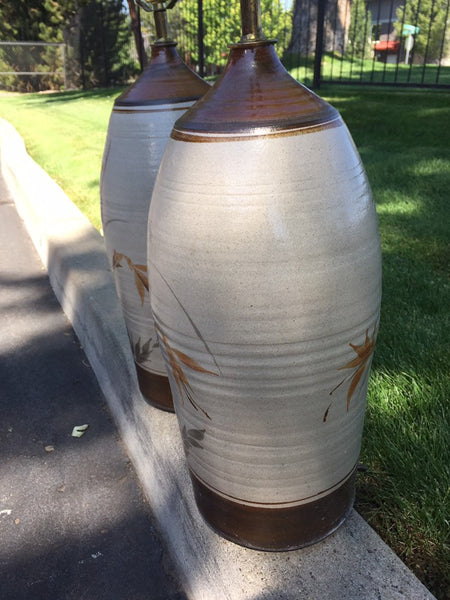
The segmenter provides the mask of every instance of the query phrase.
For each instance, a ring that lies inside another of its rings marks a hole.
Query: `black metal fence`
[[[261,0],[264,32],[267,37],[278,39],[277,50],[285,66],[295,78],[312,87],[319,87],[321,83],[441,87],[450,88],[450,0]],[[91,87],[123,84],[137,76],[137,57],[124,3],[118,1],[94,0],[83,5],[64,31],[65,54],[48,44],[33,50],[34,64],[24,66],[24,59],[30,52],[26,44],[16,53],[7,45],[0,46],[0,88],[28,91],[64,86],[75,87]],[[240,39],[240,0],[181,0],[169,14],[170,29],[184,60],[202,76],[213,77],[220,73],[226,64],[229,44]],[[141,24],[143,39],[150,44],[154,35],[154,18],[141,10]],[[65,81],[54,73],[65,72]]]
[[[440,87],[450,87],[450,0],[262,0],[263,29],[266,36],[278,38],[277,49],[283,62],[293,76],[309,85],[317,87],[322,83]],[[224,68],[228,51],[227,44],[239,40],[239,0],[182,0],[170,14],[171,31],[178,41],[180,53],[189,65],[203,76],[214,76]]]

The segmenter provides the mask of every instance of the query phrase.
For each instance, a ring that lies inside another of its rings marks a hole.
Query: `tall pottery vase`
[[[249,547],[270,550],[288,550],[316,543],[337,529],[352,508],[365,409],[368,376],[378,328],[381,293],[381,259],[375,207],[362,163],[348,131],[337,110],[291,78],[278,60],[273,43],[264,39],[258,26],[249,25],[244,11],[242,42],[232,45],[228,63],[221,79],[174,127],[155,185],[149,219],[149,274],[152,287],[152,310],[166,363],[198,509],[210,525],[225,537]]]
[[[152,190],[163,152],[176,119],[208,89],[209,85],[191,71],[181,60],[176,50],[176,43],[162,39],[151,47],[151,59],[146,69],[133,86],[116,100],[110,119],[103,159],[101,182],[101,208],[103,229],[108,257],[111,263],[134,357],[139,384],[144,397],[154,405],[167,410],[174,410],[165,367],[158,343],[151,314],[147,270],[147,221]]]

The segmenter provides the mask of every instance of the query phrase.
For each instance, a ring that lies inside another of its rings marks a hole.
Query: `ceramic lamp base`
[[[196,502],[200,512],[210,526],[224,537],[240,545],[254,549],[269,551],[283,551],[299,549],[317,543],[330,535],[342,525],[352,509],[354,500],[356,471],[356,466],[352,473],[340,487],[328,495],[312,502],[289,508],[269,508],[253,507],[229,500],[214,492],[202,483],[194,474],[190,472]]]
[[[150,372],[142,368],[139,364],[135,363],[139,386],[144,398],[152,405],[160,409],[171,412],[174,412],[173,402],[169,382],[167,377]]]

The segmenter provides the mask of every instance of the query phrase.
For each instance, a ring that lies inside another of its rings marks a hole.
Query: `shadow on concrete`
[[[131,512],[130,517],[114,525],[95,531],[87,531],[80,528],[78,537],[64,535],[52,540],[40,537],[34,541],[29,540],[22,543],[19,551],[6,559],[0,558],[2,577],[0,588],[3,600],[29,600],[33,598],[49,600],[181,600],[186,597],[177,588],[170,565],[165,564],[164,557],[154,551],[160,544],[155,532],[150,529],[148,516]]]
[[[180,590],[174,568],[154,525],[154,518],[145,500],[130,462],[123,449],[103,395],[81,346],[50,287],[48,279],[12,207],[3,205],[0,247],[0,304],[1,310],[0,375],[0,597],[4,600],[40,599],[51,600],[141,600],[181,600],[186,597]],[[89,424],[87,432],[79,439],[72,436],[73,426]]]
[[[105,401],[85,356],[56,303],[41,289],[49,304],[46,311],[57,324],[51,333],[22,335],[10,350],[0,351],[0,523],[2,542],[0,552],[0,596],[6,600],[43,598],[47,600],[80,599],[184,599],[175,582],[174,570],[152,523],[152,516],[147,507],[128,459],[122,450]],[[89,423],[89,429],[82,438],[71,437],[73,426]],[[35,317],[46,328],[38,313]],[[10,333],[13,338],[16,332],[11,327]]]

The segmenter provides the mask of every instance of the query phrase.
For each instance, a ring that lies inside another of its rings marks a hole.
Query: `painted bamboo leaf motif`
[[[159,346],[157,339],[152,345],[152,338],[148,339],[141,347],[141,338],[139,337],[135,345],[131,341],[131,345],[135,361],[135,362],[140,364],[147,362],[150,358],[151,353],[154,348]]]
[[[145,292],[149,290],[149,285],[147,273],[147,266],[145,265],[133,263],[131,259],[127,256],[114,250],[112,263],[113,269],[122,267],[121,261],[125,260],[129,268],[134,275],[135,283],[137,290],[141,300],[141,304],[143,305],[145,300]]]
[[[196,371],[214,375],[217,374],[202,367],[194,360],[182,352],[176,349],[172,349],[173,351],[183,364]]]
[[[184,424],[181,433],[183,443],[186,455],[187,455],[191,447],[202,449],[204,448],[200,443],[204,438],[205,433],[205,429],[200,430],[191,428],[187,430]]]
[[[136,287],[138,292],[141,299],[141,303],[143,306],[145,299],[145,291],[149,292],[149,287],[148,278],[146,274],[148,268],[143,265],[135,264],[127,261],[131,270],[132,270],[134,274]]]
[[[357,355],[344,366],[339,368],[338,370],[353,369],[353,372],[343,379],[330,393],[330,395],[344,383],[349,380],[351,381],[347,394],[347,413],[349,410],[351,401],[354,393],[365,371],[369,361],[374,351],[376,335],[376,324],[375,324],[372,334],[369,338],[369,329],[366,330],[364,343],[360,345],[349,343],[349,345]],[[327,418],[329,410],[332,404],[331,402],[324,414],[323,421],[325,422]]]
[[[207,412],[198,405],[195,400],[194,393],[184,372],[182,364],[195,371],[217,376],[217,374],[204,368],[191,358],[182,352],[178,350],[171,348],[165,335],[159,330],[160,335],[168,356],[171,370],[180,394],[181,400],[184,401],[184,397],[185,395],[195,410],[202,412],[208,419],[211,419]]]
[[[114,250],[113,253],[112,265],[113,269],[122,267],[121,261],[123,260],[124,256],[124,255]]]

